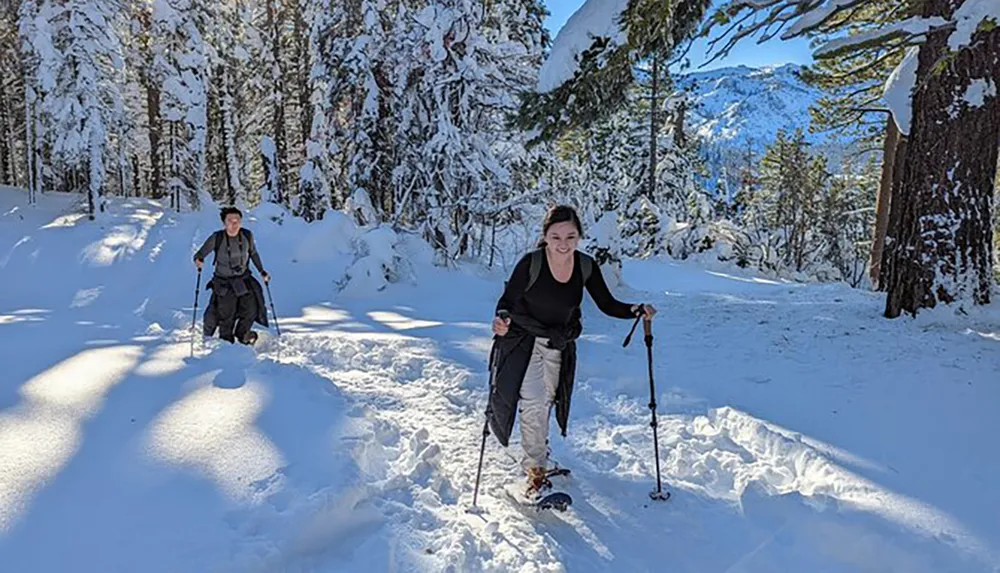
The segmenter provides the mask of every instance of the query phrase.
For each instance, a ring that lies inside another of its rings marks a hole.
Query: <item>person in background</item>
[[[270,281],[270,275],[264,270],[252,232],[242,227],[242,212],[234,207],[225,207],[219,213],[225,228],[213,233],[194,255],[194,263],[200,272],[208,253],[214,253],[214,276],[205,287],[212,290],[211,299],[204,312],[204,336],[213,336],[217,327],[219,331],[219,337],[232,343],[238,340],[244,344],[254,344],[258,335],[251,328],[255,321],[267,327],[267,316],[261,284],[252,275],[248,265],[252,261],[265,283]]]

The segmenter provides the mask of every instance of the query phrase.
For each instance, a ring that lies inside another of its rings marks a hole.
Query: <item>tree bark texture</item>
[[[975,33],[971,46],[952,53],[947,43],[951,30],[932,31],[920,49],[917,81],[912,98],[913,119],[902,169],[901,186],[891,205],[899,208],[899,234],[890,247],[885,316],[892,318],[906,312],[914,315],[921,309],[958,301],[988,304],[992,285],[992,209],[998,145],[1000,141],[1000,100],[996,97],[1000,74],[1000,28]],[[922,15],[950,17],[963,0],[926,0]],[[983,98],[968,97],[978,91]]]

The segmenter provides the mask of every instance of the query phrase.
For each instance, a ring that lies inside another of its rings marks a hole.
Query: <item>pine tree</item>
[[[989,303],[992,288],[991,217],[1000,133],[1000,110],[994,78],[1000,77],[1000,22],[976,0],[913,0],[896,6],[905,11],[907,25],[881,26],[870,33],[839,39],[820,47],[817,55],[830,57],[876,46],[893,47],[917,46],[914,84],[893,112],[914,118],[912,125],[899,126],[906,137],[905,153],[895,151],[890,200],[886,246],[879,278],[887,290],[885,316],[893,318],[905,311],[915,315],[919,309],[961,301],[982,304]],[[802,0],[775,0],[761,5],[734,0],[721,7],[714,17],[717,24],[726,25],[744,9],[750,10],[737,30],[718,39],[725,44],[716,56],[724,55],[741,39],[759,32],[766,35],[782,14],[795,14],[783,38],[822,31],[840,16],[880,4],[879,0],[853,0],[849,2]],[[963,26],[952,25],[964,18]]]
[[[884,108],[881,102],[884,80],[901,61],[906,50],[904,45],[893,43],[877,43],[827,57],[817,59],[813,65],[805,69],[802,78],[807,82],[823,90],[825,94],[810,111],[815,130],[837,132],[869,149],[878,148],[884,136]],[[840,12],[812,36],[819,42],[829,41],[846,34],[855,37],[897,24],[907,17],[906,3],[898,0],[877,0],[860,4],[856,10]]]
[[[245,161],[238,142],[245,114],[240,87],[248,80],[250,61],[249,37],[247,31],[247,19],[241,3],[211,3],[212,14],[206,36],[210,47],[208,67],[212,71],[210,87],[208,94],[208,169],[211,174],[213,197],[228,205],[245,205],[248,200],[245,180],[246,176]]]
[[[156,33],[153,21],[153,4],[144,0],[128,0],[125,5],[128,22],[128,44],[132,49],[126,50],[125,55],[130,81],[126,100],[136,132],[145,136],[133,138],[133,176],[136,180],[133,186],[150,197],[158,199],[166,196],[165,171],[164,167],[165,157],[163,142],[164,128],[161,110],[162,80],[159,76],[155,58],[158,44],[154,37]]]
[[[47,139],[46,118],[43,111],[46,93],[54,87],[52,78],[44,71],[52,69],[55,64],[56,52],[53,46],[50,22],[53,7],[50,2],[39,6],[35,0],[24,0],[19,11],[19,42],[24,64],[24,107],[26,175],[30,203],[36,202],[38,194],[42,192],[44,184],[44,150]]]
[[[536,141],[550,140],[569,130],[586,126],[623,105],[630,87],[634,85],[638,76],[637,64],[658,61],[666,66],[675,51],[683,52],[685,44],[691,42],[712,0],[693,0],[677,3],[658,0],[636,0],[628,3],[620,17],[620,29],[626,40],[604,37],[594,38],[590,47],[579,55],[579,68],[572,77],[549,91],[525,93],[518,117],[518,124],[526,130],[537,132]]]
[[[799,272],[806,270],[807,256],[812,251],[810,228],[816,219],[817,201],[825,183],[825,167],[815,164],[818,159],[810,157],[803,132],[798,129],[790,140],[784,132],[779,130],[773,145],[768,148],[761,165],[761,190],[753,199],[762,217],[766,232],[778,239],[777,247],[785,265]]]
[[[122,100],[120,88],[121,50],[114,19],[119,7],[110,0],[96,2],[69,0],[63,5],[48,12],[54,47],[58,55],[55,68],[44,72],[54,79],[53,88],[44,101],[44,113],[49,119],[53,131],[52,152],[55,166],[73,191],[86,191],[90,219],[105,210],[104,195],[107,184],[106,156],[108,135],[121,120]]]
[[[841,278],[856,288],[863,284],[870,245],[869,233],[874,221],[874,198],[879,185],[879,166],[874,155],[865,163],[859,166],[850,161],[837,175],[833,176],[821,202],[818,225],[823,244],[820,248],[824,259],[836,268]]]
[[[154,4],[153,20],[154,40],[154,74],[161,88],[160,111],[163,119],[166,184],[172,207],[180,211],[184,199],[195,211],[200,208],[205,179],[206,159],[208,69],[208,47],[203,36],[210,16],[204,4],[187,0],[160,0]]]
[[[287,190],[289,186],[288,138],[286,131],[286,107],[289,97],[286,87],[286,73],[282,47],[283,29],[286,18],[285,3],[279,0],[263,0],[265,19],[262,29],[263,49],[263,63],[269,88],[269,96],[265,104],[272,114],[267,137],[261,143],[264,160],[269,202],[284,204],[288,203]]]
[[[356,87],[351,104],[351,114],[347,184],[352,193],[363,188],[383,216],[392,211],[393,193],[391,176],[393,158],[392,99],[391,86],[395,84],[391,58],[395,41],[389,33],[390,25],[384,0],[358,0],[353,43],[344,62],[351,83]]]
[[[414,189],[406,191],[410,217],[421,222],[424,234],[435,246],[442,262],[467,255],[484,230],[483,222],[486,215],[497,211],[496,194],[511,182],[510,172],[501,164],[499,152],[507,143],[500,116],[515,107],[515,101],[510,92],[512,83],[504,76],[503,53],[504,43],[496,41],[492,30],[477,26],[484,7],[480,0],[453,0],[424,8],[413,17],[412,45],[421,67],[408,70],[401,105],[400,157]]]
[[[322,218],[324,211],[330,207],[330,196],[327,160],[329,119],[328,78],[333,46],[333,36],[339,17],[328,0],[316,0],[309,2],[303,1],[305,18],[309,23],[307,44],[308,80],[306,88],[308,97],[307,105],[309,121],[305,161],[299,173],[299,191],[294,206],[295,213],[308,221]]]

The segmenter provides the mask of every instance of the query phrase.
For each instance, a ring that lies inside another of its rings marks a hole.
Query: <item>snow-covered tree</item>
[[[621,283],[622,259],[624,251],[618,225],[618,213],[613,210],[608,210],[589,231],[585,249],[601,267],[607,283],[613,288]]]
[[[27,183],[30,203],[37,200],[37,194],[41,192],[44,184],[45,158],[43,151],[47,137],[47,123],[43,105],[46,93],[54,88],[55,81],[50,72],[55,64],[57,53],[53,44],[52,28],[50,22],[54,6],[50,2],[39,6],[35,0],[24,0],[21,5],[19,15],[19,43],[24,63],[24,111]]]
[[[818,201],[825,182],[816,177],[816,173],[822,171],[822,167],[810,165],[818,159],[811,158],[803,134],[800,129],[790,139],[783,131],[779,131],[774,144],[769,148],[762,161],[761,174],[762,189],[753,199],[755,206],[762,213],[767,233],[778,236],[784,265],[803,272],[807,265],[807,258],[813,251],[811,241],[811,231],[817,220]]]
[[[207,99],[209,68],[209,48],[204,37],[210,15],[205,4],[190,0],[158,0],[154,3],[153,16],[154,61],[153,72],[161,90],[160,109],[163,121],[163,141],[167,189],[173,208],[180,210],[184,200],[194,211],[200,208],[206,173]]]
[[[355,87],[351,103],[351,124],[349,128],[349,150],[347,172],[347,184],[352,194],[361,189],[365,191],[379,210],[384,213],[392,208],[392,182],[393,140],[392,87],[395,83],[392,60],[394,48],[397,44],[391,33],[391,21],[385,0],[358,0],[359,19],[356,33],[344,64],[351,82]]]
[[[52,158],[65,181],[73,191],[86,190],[90,218],[104,211],[104,194],[106,187],[108,144],[109,134],[122,122],[123,106],[121,91],[123,63],[115,19],[120,7],[112,0],[89,1],[69,0],[59,4],[46,4],[44,12],[52,35],[52,44],[56,53],[53,68],[38,71],[51,77],[51,86],[43,101],[43,112],[51,129]]]
[[[308,78],[307,84],[309,129],[306,141],[305,160],[299,174],[299,191],[293,202],[294,212],[308,221],[322,218],[324,211],[330,208],[330,182],[327,176],[330,120],[329,78],[335,26],[341,18],[342,8],[338,2],[334,7],[329,0],[302,0],[305,19],[309,23],[307,44]]]
[[[822,243],[821,251],[824,259],[836,268],[840,277],[853,286],[858,287],[865,283],[870,244],[870,232],[874,222],[874,198],[879,186],[879,166],[874,157],[870,157],[868,161],[860,165],[849,162],[839,174],[833,176],[820,201],[819,220],[817,226]]]
[[[244,84],[250,77],[249,17],[243,2],[218,2],[209,4],[211,15],[205,34],[208,47],[208,68],[211,73],[208,97],[208,167],[211,183],[210,188],[214,197],[226,204],[244,205],[248,202],[246,156],[241,151],[239,140],[245,128],[246,102]]]
[[[405,150],[402,160],[414,186],[411,201],[411,220],[422,221],[424,234],[434,245],[443,261],[467,254],[481,226],[475,225],[485,213],[495,213],[495,193],[511,181],[510,173],[498,158],[499,114],[510,109],[514,101],[500,62],[506,43],[492,41],[492,31],[478,26],[484,7],[480,0],[451,0],[426,7],[413,16],[414,57],[424,65],[409,72],[402,104]]]

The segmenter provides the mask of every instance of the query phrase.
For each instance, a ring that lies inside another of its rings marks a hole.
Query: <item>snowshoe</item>
[[[563,512],[572,502],[570,496],[563,492],[552,492],[553,485],[549,479],[550,472],[542,468],[536,468],[529,471],[527,485],[521,484],[512,484],[505,488],[508,494],[519,504],[535,508],[539,510],[546,509],[556,509]]]
[[[556,467],[549,469],[546,473],[546,477],[549,478],[559,476],[566,476],[570,475],[571,471],[570,469],[561,467]]]
[[[520,506],[524,507],[533,508],[539,511],[553,509],[560,511],[565,511],[572,503],[572,499],[566,492],[555,492],[549,491],[536,495],[529,495],[526,490],[522,482],[507,485],[504,489],[513,502]]]

